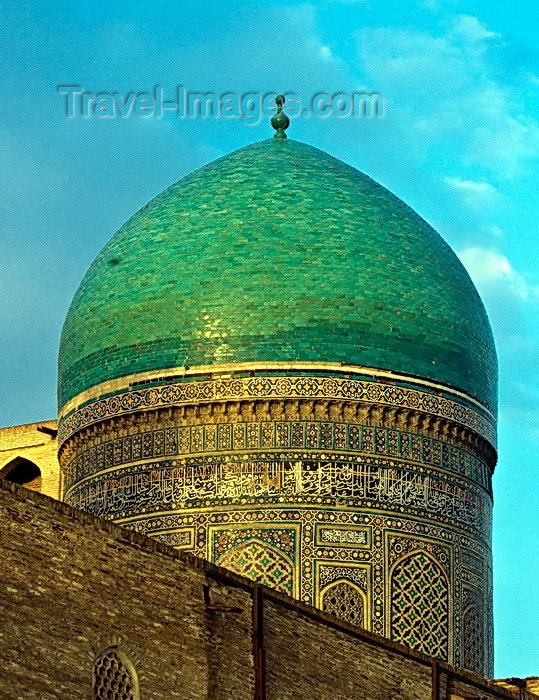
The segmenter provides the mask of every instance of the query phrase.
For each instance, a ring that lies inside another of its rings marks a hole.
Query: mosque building
[[[58,421],[0,430],[0,476],[61,499],[70,505],[207,560],[365,630],[454,666],[493,677],[491,514],[491,478],[496,462],[497,363],[492,333],[483,304],[464,267],[440,235],[395,195],[356,169],[318,149],[286,137],[282,106],[274,121],[275,137],[241,148],[184,177],[146,205],[122,226],[94,260],[74,297],[63,328],[59,354]]]

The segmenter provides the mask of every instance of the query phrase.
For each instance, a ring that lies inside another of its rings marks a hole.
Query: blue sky
[[[484,0],[371,0],[292,3],[220,2],[25,2],[7,0],[0,21],[1,71],[0,114],[1,180],[0,295],[1,346],[0,426],[52,418],[55,414],[56,353],[62,322],[73,294],[86,269],[104,243],[131,214],[175,180],[220,155],[271,135],[267,118],[255,126],[224,118],[68,118],[57,85],[81,85],[89,92],[151,92],[157,83],[171,93],[179,84],[194,92],[295,92],[305,101],[318,92],[379,92],[385,97],[384,118],[296,118],[289,129],[290,136],[321,148],[359,168],[392,190],[432,224],[459,254],[479,288],[492,321],[500,360],[500,458],[495,477],[495,591],[496,677],[539,675],[539,584],[538,579],[539,493],[533,488],[539,444],[539,326],[539,275],[537,263],[537,193],[539,189],[539,49],[537,45],[539,6],[534,0],[498,4]]]

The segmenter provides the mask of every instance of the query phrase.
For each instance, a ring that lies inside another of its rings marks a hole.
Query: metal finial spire
[[[279,138],[283,139],[287,138],[285,131],[288,127],[290,123],[289,117],[283,112],[283,105],[285,101],[285,97],[282,95],[278,95],[275,99],[278,108],[276,114],[271,119],[271,125],[276,131],[274,138]]]

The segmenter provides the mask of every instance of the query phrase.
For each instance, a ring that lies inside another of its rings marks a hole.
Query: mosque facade
[[[439,234],[397,197],[356,169],[315,148],[285,137],[281,128],[276,137],[238,150],[188,175],[146,205],[119,230],[94,261],[74,297],[62,334],[59,362],[58,457],[62,475],[63,501],[210,561],[380,635],[458,667],[492,677],[492,632],[491,479],[496,461],[496,356],[491,330],[482,302],[461,263]]]

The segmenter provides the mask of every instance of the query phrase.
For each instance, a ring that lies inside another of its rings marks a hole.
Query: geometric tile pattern
[[[390,582],[391,596],[391,638],[419,651],[447,661],[448,657],[449,627],[449,599],[448,582],[440,566],[429,556],[422,552],[415,552],[402,559],[393,569]]]
[[[418,538],[392,532],[387,534],[388,542],[388,563],[391,568],[399,560],[404,559],[405,555],[418,552],[419,550],[423,551],[440,565],[445,573],[447,579],[451,580],[452,570],[451,551],[445,544],[438,541],[434,538],[427,536]],[[427,535],[427,529],[425,529],[425,535]]]
[[[443,419],[425,411],[427,391],[420,410],[379,403],[384,399],[414,402],[413,393],[393,384],[391,397],[378,382],[369,382],[372,402],[345,400],[270,398],[277,386],[289,392],[288,379],[298,388],[298,377],[273,377],[270,388],[257,376],[236,383],[236,399],[181,406],[126,414],[85,429],[67,441],[63,455],[65,501],[200,556],[330,611],[371,631],[397,639],[460,666],[472,663],[488,677],[492,667],[489,608],[491,579],[491,493],[489,453],[483,442],[459,421]],[[483,632],[468,607],[467,588],[479,591],[485,600]],[[331,393],[339,383],[334,377],[302,377],[306,387]],[[270,392],[269,400],[236,401],[248,384],[253,391]],[[205,381],[184,383],[199,392]],[[219,380],[213,380],[213,391],[218,393]],[[173,396],[174,384],[166,390]]]
[[[182,507],[156,513],[143,513],[117,520],[121,524],[152,537],[162,532],[161,540],[166,541],[168,532],[192,526],[197,531],[192,553],[217,562],[229,549],[242,545],[254,537],[275,550],[281,551],[288,561],[293,561],[295,574],[293,596],[321,608],[321,592],[339,579],[349,581],[365,594],[364,627],[384,636],[390,636],[391,600],[387,584],[388,572],[400,559],[419,550],[437,561],[445,572],[450,585],[453,646],[449,661],[462,667],[467,645],[476,642],[462,636],[462,622],[465,600],[461,591],[461,583],[469,574],[461,561],[463,551],[473,551],[475,557],[483,562],[484,572],[481,576],[473,574],[473,585],[482,590],[486,600],[491,594],[491,553],[483,538],[470,535],[454,523],[438,523],[431,517],[388,511],[386,506],[379,508],[365,501],[361,506],[316,496],[284,500],[252,498],[241,504],[237,500],[219,504],[198,502],[193,508]],[[320,527],[328,528],[332,522],[349,532],[369,530],[367,545],[359,547],[354,543],[321,541],[318,534]],[[492,673],[492,650],[487,636],[485,640],[483,675],[489,678]]]
[[[330,585],[322,594],[322,609],[326,612],[330,613],[360,627],[364,627],[364,608],[363,597],[357,588],[351,583],[345,580],[342,580]]]
[[[482,597],[479,591],[474,591],[470,589],[465,589],[464,594],[464,609],[462,631],[465,642],[464,646],[464,650],[463,667],[481,674],[483,670],[485,653],[484,644],[484,630]]]
[[[238,378],[202,381],[185,381],[137,390],[131,390],[89,403],[60,421],[58,438],[60,444],[75,432],[95,422],[141,410],[184,404],[192,405],[212,401],[267,399],[324,399],[374,402],[381,405],[404,407],[456,422],[473,430],[494,444],[496,439],[495,422],[490,413],[482,413],[462,402],[419,389],[397,386],[379,381],[363,381],[357,379],[307,377],[261,377],[249,379]]]
[[[402,430],[394,430],[384,427],[335,422],[299,421],[267,421],[230,424],[205,424],[144,431],[112,440],[105,440],[97,445],[82,450],[64,467],[64,488],[67,492],[72,485],[100,471],[142,460],[197,454],[209,455],[217,452],[272,448],[314,450],[327,449],[394,457],[423,463],[449,471],[471,479],[490,492],[491,486],[490,470],[485,462],[471,451],[439,439]]]
[[[95,663],[93,673],[93,687],[95,700],[138,700],[138,694],[137,683],[128,669],[117,650],[113,648],[108,648],[98,659]]]
[[[215,508],[234,505],[238,498],[268,499],[285,498],[290,501],[315,496],[332,498],[357,506],[374,503],[389,510],[426,515],[442,522],[457,524],[471,533],[486,538],[490,537],[491,522],[489,497],[482,488],[464,479],[446,477],[433,469],[423,468],[422,474],[405,462],[358,455],[350,456],[327,452],[273,452],[270,462],[261,460],[258,453],[239,455],[233,460],[214,456],[142,463],[116,470],[101,472],[78,483],[66,492],[64,498],[69,503],[99,516],[118,517],[134,516],[149,510],[169,510],[181,503],[186,509],[200,506],[203,501]]]
[[[368,576],[366,568],[355,566],[330,564],[326,562],[318,564],[319,574],[319,588],[324,590],[340,580],[345,580],[353,584],[359,590],[366,594],[368,590]]]
[[[274,523],[270,525],[263,523],[257,526],[249,527],[237,517],[237,524],[222,528],[218,527],[212,527],[209,536],[207,558],[213,561],[217,561],[226,553],[254,540],[258,541],[279,552],[288,560],[294,561],[298,553],[298,526],[285,523]]]
[[[249,578],[259,583],[264,584],[290,595],[293,593],[293,566],[280,552],[257,539],[253,539],[228,551],[218,560],[217,564]]]

